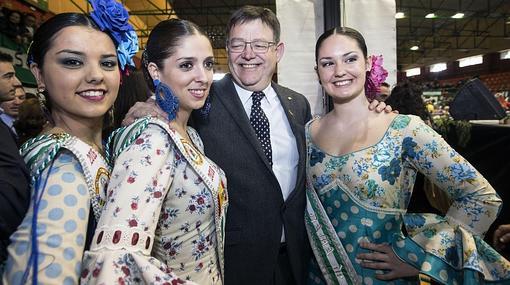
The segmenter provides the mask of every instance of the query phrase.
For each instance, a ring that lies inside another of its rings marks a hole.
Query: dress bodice
[[[393,212],[405,212],[411,194],[417,168],[413,168],[404,158],[402,145],[403,133],[400,126],[408,123],[405,117],[396,116],[380,140],[375,144],[365,148],[339,156],[331,155],[318,148],[309,137],[308,144],[309,161],[308,170],[315,189],[321,193],[334,185],[340,184],[358,203],[374,210],[383,210]]]

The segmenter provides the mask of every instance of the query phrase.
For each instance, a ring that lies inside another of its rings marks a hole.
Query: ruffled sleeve
[[[402,151],[402,158],[404,163],[424,174],[435,184],[450,197],[452,203],[445,217],[429,214],[406,214],[404,219],[409,238],[398,240],[394,249],[399,256],[420,269],[422,273],[426,274],[443,283],[448,284],[455,282],[464,283],[470,280],[474,282],[480,278],[488,281],[505,280],[510,279],[510,263],[483,241],[483,236],[497,217],[502,201],[487,180],[466,160],[452,148],[434,131],[417,117],[410,115],[410,120],[406,133],[403,138]]]
[[[162,205],[174,175],[175,165],[175,146],[166,132],[155,124],[149,124],[131,144],[120,153],[115,162],[107,193],[107,203],[102,214],[92,242],[90,250],[85,253],[81,278],[82,284],[163,284],[167,282],[174,284],[194,284],[187,281],[182,280],[172,272],[164,263],[150,255],[153,245],[155,232]]]

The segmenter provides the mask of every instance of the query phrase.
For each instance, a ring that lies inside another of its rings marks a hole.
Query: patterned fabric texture
[[[88,284],[222,284],[222,245],[223,221],[226,205],[226,196],[223,196],[224,174],[220,169],[203,155],[202,144],[198,135],[192,128],[187,129],[192,142],[188,141],[170,130],[161,121],[150,122],[140,129],[141,122],[117,135],[121,138],[126,134],[137,134],[116,159],[107,194],[107,202],[99,223],[90,250],[85,253],[81,283]],[[220,187],[212,191],[207,183],[210,176],[219,181]],[[209,169],[205,174],[192,165],[208,165]],[[184,152],[177,144],[187,145]],[[132,131],[138,127],[142,132]],[[124,144],[117,142],[117,147]]]
[[[380,141],[369,147],[339,156],[329,155],[312,143],[309,128],[313,121],[308,123],[306,131],[308,156],[307,169],[309,206],[307,216],[307,228],[317,260],[310,264],[309,284],[326,284],[323,273],[328,271],[328,263],[323,261],[323,255],[328,249],[323,247],[309,218],[317,216],[321,225],[330,229],[333,234],[332,239],[342,246],[349,260],[340,260],[343,265],[351,263],[357,275],[358,281],[364,284],[416,284],[417,280],[395,280],[389,283],[375,279],[375,274],[383,272],[363,268],[354,256],[366,250],[359,247],[359,241],[366,240],[375,243],[389,243],[400,258],[419,269],[421,273],[442,284],[481,284],[485,282],[508,283],[510,278],[510,263],[483,241],[483,236],[496,217],[501,204],[500,198],[486,180],[463,158],[454,150],[434,131],[416,116],[397,115]],[[417,170],[422,173],[448,194],[453,202],[445,217],[429,214],[407,214],[406,210],[412,191]],[[402,224],[407,229],[408,237],[401,232]],[[338,283],[330,280],[330,284]]]
[[[250,116],[250,122],[262,147],[264,153],[268,160],[270,165],[272,165],[272,150],[270,136],[270,128],[269,121],[262,108],[261,107],[261,101],[265,95],[263,92],[253,92],[252,97],[252,104]]]
[[[94,211],[100,213],[105,194],[105,186],[109,176],[109,169],[104,158],[91,147],[75,137],[66,134],[42,135],[23,146],[26,151],[22,153],[32,175],[36,179],[31,189],[31,203],[28,211],[22,223],[11,237],[12,242],[8,249],[9,255],[2,284],[10,284],[14,285],[31,283],[33,273],[31,260],[37,259],[38,267],[37,284],[78,284],[86,240],[88,233],[93,233],[94,229],[88,227],[96,222],[89,223],[89,219],[94,219]],[[32,258],[33,248],[34,241],[38,247],[37,253]],[[33,241],[31,233],[36,230],[37,239]],[[34,226],[34,211],[37,218]],[[55,149],[54,145],[62,145]],[[51,147],[52,151],[45,147]]]

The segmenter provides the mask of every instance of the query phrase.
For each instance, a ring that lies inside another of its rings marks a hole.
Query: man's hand
[[[387,244],[377,244],[366,242],[361,242],[360,247],[373,251],[369,253],[361,253],[357,255],[357,259],[361,259],[361,267],[377,270],[383,270],[388,271],[388,273],[375,275],[377,279],[384,280],[390,280],[407,277],[418,276],[419,270],[409,264],[404,262],[396,256],[391,247]]]
[[[143,117],[147,116],[151,116],[166,121],[168,120],[168,114],[165,112],[156,104],[154,99],[150,98],[145,102],[138,102],[133,106],[129,110],[122,122],[122,126],[126,126],[132,124],[136,120]]]
[[[510,224],[503,224],[505,225],[500,225],[495,231],[493,237],[493,244],[496,250],[500,251],[501,250],[505,249],[510,241]]]
[[[371,103],[370,101],[369,109],[373,111],[374,109],[377,113],[381,113],[383,111],[387,113],[393,112],[397,113],[399,112],[395,110],[394,112],[391,107],[392,106],[387,105],[383,102],[379,102],[379,101],[374,99]]]

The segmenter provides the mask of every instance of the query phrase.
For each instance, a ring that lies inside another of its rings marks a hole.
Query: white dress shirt
[[[263,90],[265,96],[261,101],[261,107],[269,121],[270,129],[270,138],[272,150],[273,164],[272,169],[280,185],[282,191],[283,199],[286,200],[295,187],[296,183],[298,165],[299,157],[296,140],[289,123],[282,105],[276,93],[270,85]],[[251,94],[254,92],[243,89],[234,83],[238,95],[242,103],[248,118],[250,117],[252,102]]]
[[[269,121],[270,131],[270,137],[272,152],[272,158],[273,162],[272,169],[279,183],[282,193],[283,198],[285,201],[294,189],[296,185],[299,157],[296,140],[291,128],[283,107],[274,89],[270,85],[262,91],[265,95],[261,102],[261,107]],[[253,91],[249,91],[242,88],[234,82],[237,93],[242,103],[248,118],[250,118],[252,103],[252,96]],[[282,231],[282,237],[281,242],[286,241]]]
[[[13,117],[5,113],[3,109],[1,107],[0,110],[0,118],[11,130],[16,136],[17,134],[16,130],[13,125],[13,124],[16,119]]]

